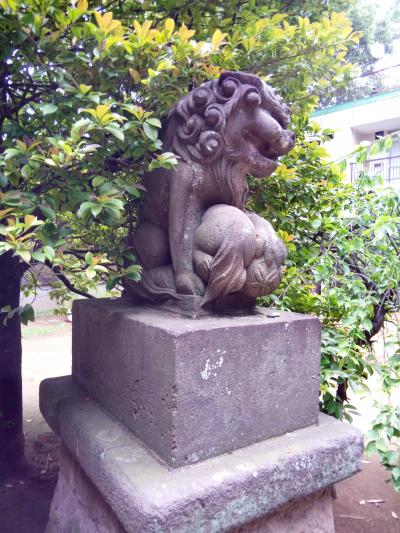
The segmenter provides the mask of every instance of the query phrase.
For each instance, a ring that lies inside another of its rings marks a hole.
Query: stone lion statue
[[[294,147],[295,134],[287,129],[289,120],[288,108],[275,91],[256,76],[239,72],[224,72],[219,79],[204,83],[181,98],[168,114],[161,134],[165,150],[173,152],[179,157],[179,164],[172,170],[158,169],[145,175],[144,184],[147,192],[139,212],[136,229],[129,241],[137,260],[143,267],[140,283],[127,279],[124,283],[127,295],[135,301],[143,300],[155,303],[175,302],[178,307],[190,300],[201,308],[218,310],[251,307],[257,296],[270,294],[280,284],[282,264],[286,256],[285,248],[268,222],[257,215],[246,210],[248,191],[247,174],[261,179],[270,176],[277,166],[277,159]]]

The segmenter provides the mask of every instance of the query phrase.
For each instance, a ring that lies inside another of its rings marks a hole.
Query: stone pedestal
[[[89,393],[163,459],[174,467],[188,464],[316,423],[318,419],[318,400],[320,376],[320,324],[318,319],[294,313],[283,313],[273,318],[268,316],[268,310],[260,308],[258,314],[231,318],[219,317],[191,319],[144,307],[133,307],[120,301],[95,300],[74,302],[73,353],[73,376]]]
[[[266,309],[247,317],[186,319],[146,308],[130,308],[121,301],[77,302],[73,312],[73,376],[45,380],[41,385],[40,399],[42,412],[49,424],[61,437],[64,447],[60,476],[53,503],[47,533],[133,533],[290,532],[334,533],[330,486],[356,472],[362,451],[362,435],[349,425],[318,413],[319,353],[320,325],[315,318],[289,313],[272,318]]]
[[[53,505],[48,533],[66,533],[72,531],[81,533],[116,532],[205,533],[229,531],[242,526],[242,531],[300,532],[329,533],[334,532],[329,495],[324,489],[356,472],[362,449],[362,438],[358,430],[325,415],[321,415],[319,424],[242,448],[233,452],[179,468],[172,468],[162,462],[129,431],[100,407],[71,377],[46,379],[41,385],[41,404],[42,412],[52,428],[60,435],[67,450],[60,474],[60,482]],[[291,524],[290,529],[284,529],[284,524]]]

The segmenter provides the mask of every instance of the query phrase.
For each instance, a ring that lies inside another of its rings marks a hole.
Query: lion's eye
[[[261,98],[260,96],[257,92],[253,91],[250,91],[245,97],[245,102],[249,105],[253,107],[259,106],[261,102]]]

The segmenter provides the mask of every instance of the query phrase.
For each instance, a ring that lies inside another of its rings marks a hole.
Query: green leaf
[[[89,119],[84,118],[79,120],[74,124],[73,125],[71,129],[71,133],[73,137],[79,138],[84,134],[92,127],[93,127],[92,121]]]
[[[385,138],[384,145],[384,146],[386,150],[390,150],[391,149],[393,145],[393,141],[392,136],[388,136]]]
[[[120,199],[114,198],[112,198],[103,203],[109,208],[110,208],[118,210],[123,210],[124,206],[124,204]]]
[[[80,206],[78,210],[77,215],[80,219],[81,218],[89,211],[90,211],[92,206],[95,205],[93,202],[83,202]]]
[[[96,277],[96,270],[92,267],[88,267],[85,271],[85,273],[88,279],[92,279]]]
[[[92,88],[92,85],[90,85],[80,84],[79,87],[80,91],[84,94],[88,93]]]
[[[161,128],[161,123],[159,119],[155,118],[148,118],[145,122],[157,128]]]
[[[92,186],[95,187],[99,187],[105,182],[105,178],[102,176],[96,176],[92,181]]]
[[[26,304],[20,311],[20,319],[22,324],[27,325],[29,321],[34,321],[35,319],[35,313],[33,308],[30,304]]]
[[[146,136],[153,142],[157,140],[158,136],[158,134],[157,129],[146,122],[143,125],[143,130]]]
[[[39,208],[45,218],[54,221],[56,218],[56,214],[54,210],[50,207],[48,206],[40,205]]]
[[[135,198],[139,198],[140,196],[140,191],[136,186],[132,185],[123,184],[122,186],[124,190],[130,194],[132,194]]]
[[[311,226],[315,229],[316,229],[320,228],[321,224],[321,219],[315,219],[311,221]]]
[[[47,104],[39,106],[41,111],[45,117],[46,116],[52,114],[54,114],[58,109],[58,107],[56,105],[52,104]]]
[[[372,156],[376,155],[380,152],[380,148],[378,143],[373,143],[369,151],[369,155]]]
[[[6,188],[4,187],[6,187],[8,183],[8,179],[3,172],[0,172],[0,187]]]
[[[98,204],[91,207],[91,211],[94,217],[98,216],[100,214],[103,208],[101,204]]]
[[[387,444],[385,440],[386,439],[380,438],[376,441],[376,448],[378,451],[385,452],[388,450]]]
[[[7,206],[12,207],[16,207],[25,210],[31,210],[36,206],[37,198],[33,193],[27,192],[21,192],[17,190],[13,190],[5,193],[2,199],[2,203]]]
[[[93,254],[91,252],[87,252],[85,255],[85,263],[89,265],[92,265],[93,259]]]
[[[46,256],[50,261],[54,259],[56,254],[54,248],[53,248],[50,246],[46,245],[42,249]]]
[[[111,291],[118,283],[120,280],[122,276],[118,274],[119,275],[110,276],[107,281],[106,284],[106,289],[107,291]]]
[[[20,256],[23,260],[25,262],[29,264],[31,259],[31,254],[28,250],[24,249],[17,249],[15,252],[15,254]]]
[[[5,154],[4,158],[6,162],[7,161],[13,158],[23,155],[23,153],[21,150],[13,148],[8,148],[10,149],[5,150],[4,154]]]
[[[397,466],[392,469],[391,474],[396,481],[399,480],[400,480],[400,467],[398,466]]]
[[[139,281],[140,279],[140,275],[142,268],[140,265],[130,265],[130,266],[126,268],[123,270],[123,274],[127,277],[135,281]]]
[[[122,141],[124,141],[124,133],[121,128],[111,125],[109,125],[104,128],[107,130],[114,136],[118,139]]]

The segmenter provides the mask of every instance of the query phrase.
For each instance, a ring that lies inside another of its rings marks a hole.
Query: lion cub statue
[[[248,193],[247,174],[257,178],[269,177],[278,166],[277,159],[294,147],[295,134],[287,129],[289,120],[288,107],[274,91],[256,76],[239,72],[224,72],[219,79],[204,83],[181,98],[168,114],[162,133],[164,148],[179,156],[179,164],[172,170],[158,169],[145,175],[144,182],[146,193],[138,215],[136,230],[129,240],[132,249],[143,270],[140,282],[126,279],[124,283],[127,296],[136,302],[142,300],[155,304],[172,305],[184,309],[191,305],[193,314],[200,309],[216,312],[243,310],[254,307],[256,297],[273,292],[280,283],[286,250],[269,223],[254,213],[245,210]]]

